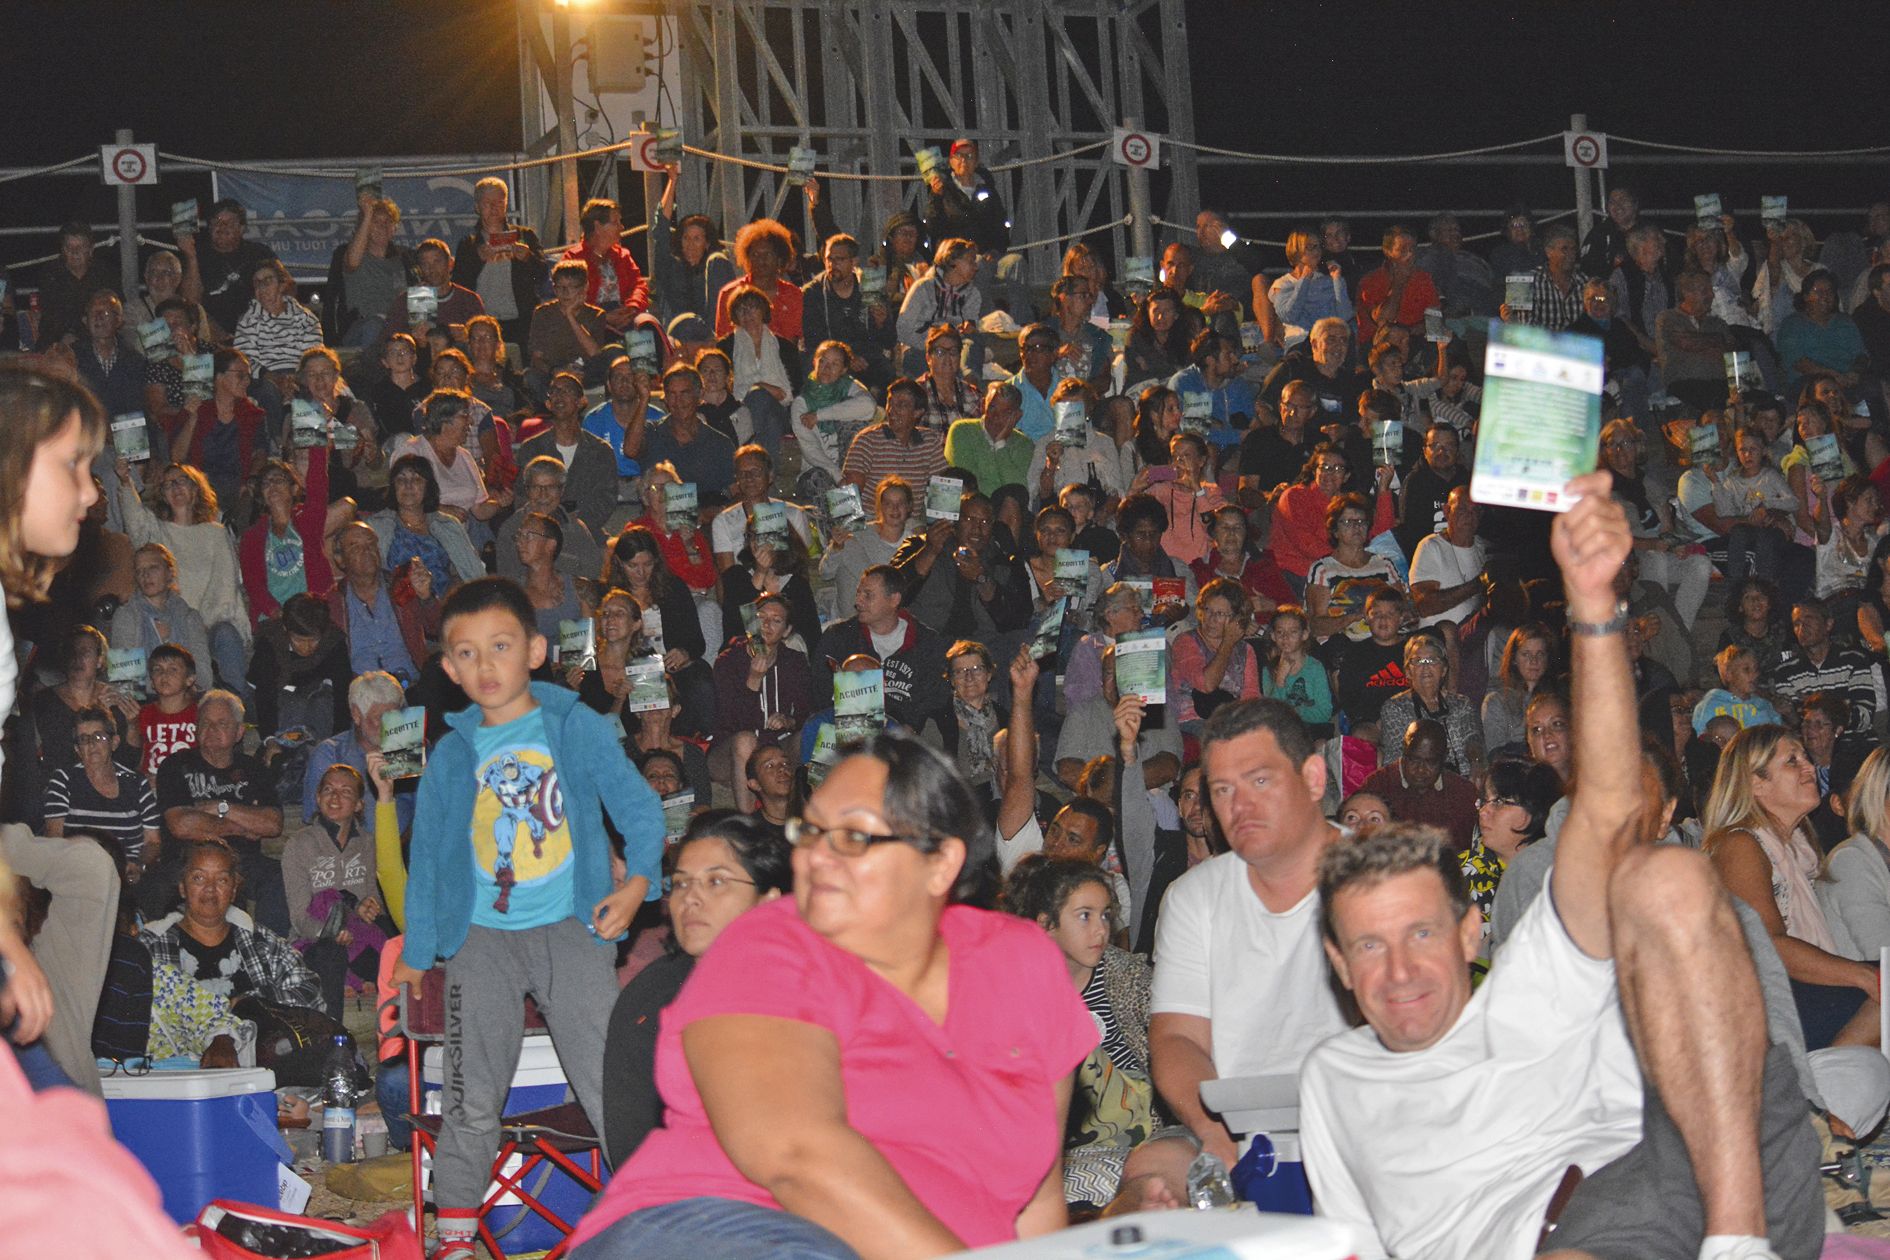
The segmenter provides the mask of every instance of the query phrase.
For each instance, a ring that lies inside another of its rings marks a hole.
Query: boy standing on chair
[[[434,1165],[440,1260],[471,1260],[478,1218],[499,1141],[500,1118],[522,1045],[524,997],[534,997],[547,1023],[564,1072],[594,1128],[601,1132],[602,1061],[608,1016],[617,996],[613,942],[624,934],[640,902],[655,896],[663,836],[660,800],[631,766],[607,720],[566,689],[530,681],[548,652],[523,589],[504,578],[469,581],[449,597],[442,612],[443,667],[475,704],[446,718],[451,729],[432,751],[419,786],[412,836],[405,947],[392,979],[419,987],[425,969],[446,961],[443,1121]],[[603,826],[605,808],[625,841],[619,866]]]

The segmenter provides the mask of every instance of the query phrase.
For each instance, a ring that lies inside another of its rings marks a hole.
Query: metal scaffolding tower
[[[689,145],[785,167],[791,146],[812,147],[824,171],[908,175],[902,182],[824,179],[838,222],[856,225],[868,249],[893,211],[920,203],[914,150],[967,134],[979,140],[986,166],[1046,158],[1103,140],[1127,120],[1162,135],[1193,140],[1184,0],[599,0],[612,10],[670,19],[678,47],[664,50],[663,64],[679,66],[680,83],[663,83],[656,120],[680,128]],[[1107,147],[998,174],[999,190],[1012,212],[1014,241],[1031,243],[1122,219],[1131,208],[1126,168],[1112,161]],[[681,204],[709,209],[728,229],[777,208],[798,217],[801,207],[785,200],[781,175],[728,163],[692,160],[683,165]],[[1193,214],[1198,194],[1193,150],[1164,146],[1164,168],[1153,176],[1154,214],[1174,220]],[[1027,277],[1045,281],[1055,272],[1057,250],[1038,249],[1027,260]],[[1131,252],[1120,226],[1112,243],[1116,257]]]

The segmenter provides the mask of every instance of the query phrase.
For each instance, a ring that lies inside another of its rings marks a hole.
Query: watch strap
[[[1570,619],[1567,623],[1569,629],[1572,633],[1591,637],[1601,637],[1621,633],[1626,629],[1629,619],[1629,605],[1624,599],[1616,602],[1614,617],[1605,622],[1583,622]]]

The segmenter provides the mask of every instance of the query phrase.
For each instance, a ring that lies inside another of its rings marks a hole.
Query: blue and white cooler
[[[194,1220],[204,1205],[219,1198],[272,1207],[280,1204],[280,1172],[293,1158],[278,1129],[274,1074],[265,1068],[161,1070],[142,1075],[114,1074],[103,1079],[102,1088],[114,1137],[137,1157],[160,1187],[165,1213],[181,1224]]]

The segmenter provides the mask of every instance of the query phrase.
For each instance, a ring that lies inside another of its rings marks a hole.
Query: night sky
[[[1559,131],[1577,109],[1602,129],[1680,143],[1816,149],[1890,143],[1890,86],[1879,4],[1505,3],[1265,4],[1255,0],[1206,0],[1188,5],[1199,140],[1281,152],[1396,153],[1461,148]],[[0,11],[0,77],[13,104],[4,159],[9,165],[56,161],[97,146],[124,124],[174,150],[235,158],[502,151],[519,145],[514,0],[401,0],[386,3],[210,0],[17,0]],[[1515,171],[1486,168],[1222,168],[1203,171],[1204,199],[1285,209],[1499,207],[1517,198],[1549,210],[1571,204],[1571,179],[1560,166]],[[1761,192],[1789,192],[1795,207],[1855,206],[1890,193],[1890,161],[1812,169],[1741,165],[1616,171],[1665,206],[1688,204],[1694,192],[1719,191],[1734,205],[1753,205]],[[113,216],[110,195],[92,178],[0,185],[0,221]]]

